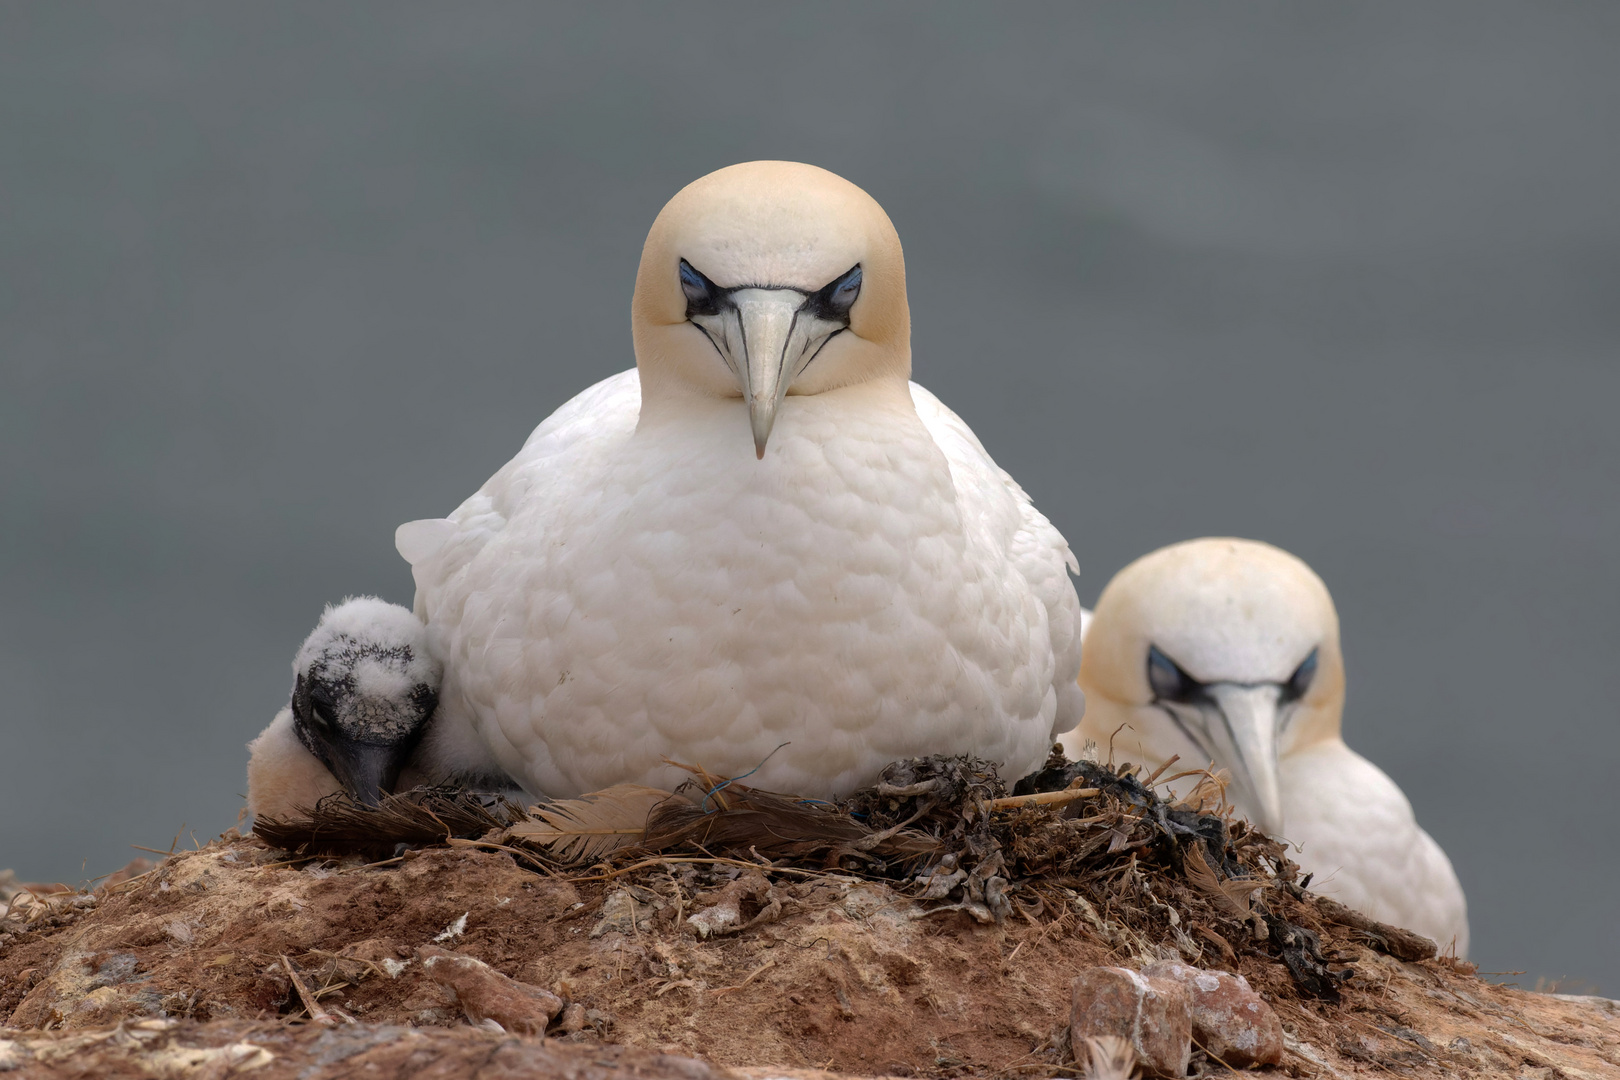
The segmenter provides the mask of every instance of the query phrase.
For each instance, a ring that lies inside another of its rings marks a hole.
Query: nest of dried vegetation
[[[1286,1074],[1335,1076],[1343,1069],[1432,1076],[1436,1069],[1508,1076],[1529,1065],[1577,1077],[1620,1066],[1612,1013],[1482,982],[1427,941],[1312,895],[1281,845],[1232,817],[1219,777],[1204,775],[1181,802],[1157,793],[1172,777],[1055,757],[1011,792],[986,762],[940,757],[895,762],[872,786],[835,805],[761,790],[696,769],[676,792],[629,785],[535,808],[465,791],[415,790],[370,808],[333,798],[297,821],[258,821],[254,831],[123,872],[91,891],[0,885],[0,1029],[0,1071],[10,1056],[42,1075],[193,1076],[152,1062],[165,1053],[208,1062],[259,1047],[277,1059],[259,1075],[337,1075],[361,1061],[383,1079],[416,1075],[426,1054],[455,1076],[457,1056],[534,1051],[470,1025],[424,970],[423,949],[437,942],[568,1004],[548,1030],[551,1043],[699,1055],[718,1066],[816,1066],[860,1074],[1050,1076],[1079,1072],[1068,1038],[1069,981],[1081,967],[1172,959],[1239,972],[1275,1007],[1289,1036]],[[378,1045],[337,1063],[334,1040]],[[1195,1055],[1196,1075],[1226,1073]],[[666,1062],[648,1076],[687,1074]]]
[[[589,881],[658,877],[678,863],[796,875],[836,874],[882,881],[934,914],[963,912],[977,922],[1080,920],[1107,944],[1135,956],[1214,954],[1231,966],[1241,957],[1264,957],[1283,964],[1300,996],[1338,1001],[1340,984],[1355,973],[1349,957],[1326,952],[1316,929],[1325,915],[1360,941],[1406,961],[1433,958],[1435,943],[1310,895],[1282,844],[1233,817],[1222,777],[1199,769],[1167,776],[1087,761],[1069,762],[1056,747],[1044,767],[1008,792],[993,764],[966,756],[905,759],[887,767],[877,783],[836,804],[765,791],[685,766],[693,778],[674,792],[631,784],[527,809],[495,796],[425,788],[389,798],[376,809],[330,798],[299,821],[260,820],[253,831],[274,846],[309,855],[361,854],[381,861],[417,844],[448,843],[506,851],[539,871]],[[1186,800],[1173,800],[1154,788],[1190,776],[1199,780]]]

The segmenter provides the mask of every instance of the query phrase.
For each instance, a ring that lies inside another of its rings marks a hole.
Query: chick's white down
[[[402,772],[432,714],[442,670],[427,648],[425,627],[409,610],[373,597],[356,597],[328,607],[293,659],[293,700],[249,746],[247,809],[255,816],[287,818],[303,815],[325,797],[343,791],[368,803],[393,786],[409,786],[419,777]]]

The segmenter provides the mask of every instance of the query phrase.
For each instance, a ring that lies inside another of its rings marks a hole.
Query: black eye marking
[[[1318,666],[1318,649],[1314,648],[1300,664],[1283,687],[1281,701],[1285,703],[1300,700],[1310,688]]]
[[[684,258],[679,263],[679,274],[682,290],[687,302],[686,317],[699,316],[712,316],[720,313],[725,293],[704,275],[689,264]]]
[[[827,321],[848,324],[850,310],[860,295],[863,275],[860,263],[856,265],[810,297],[804,308],[817,317]]]
[[[331,729],[335,728],[337,724],[335,712],[335,704],[323,688],[317,686],[312,688],[309,696],[312,709],[312,719],[318,726]]]
[[[300,674],[295,677],[295,686],[290,704],[295,718],[304,728],[325,730],[335,727],[335,701],[329,688],[315,678]]]
[[[1203,684],[1190,676],[1156,646],[1150,645],[1147,666],[1148,681],[1157,701],[1164,701],[1182,704],[1189,704],[1207,697]]]

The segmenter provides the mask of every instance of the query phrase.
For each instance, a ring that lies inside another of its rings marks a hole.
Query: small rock
[[[751,870],[724,886],[720,891],[705,898],[700,898],[699,903],[709,900],[709,906],[704,907],[686,920],[687,925],[701,939],[734,932],[745,927],[741,906],[745,899],[763,902],[770,892],[769,882],[757,871]]]
[[[587,1023],[585,1006],[576,1002],[567,1006],[563,1011],[560,1026],[561,1031],[565,1034],[572,1034],[583,1030]]]
[[[14,1071],[22,1068],[25,1064],[33,1059],[33,1055],[30,1049],[21,1043],[16,1041],[0,1038],[0,1072]],[[0,876],[0,887],[5,884],[4,878]],[[10,874],[10,871],[0,871],[0,874]]]
[[[451,992],[470,1023],[480,1025],[486,1020],[493,1020],[507,1031],[523,1034],[540,1035],[563,1008],[563,1001],[549,991],[514,980],[496,971],[477,959],[427,945],[416,950],[430,979]]]
[[[1192,1023],[1188,993],[1179,981],[1145,976],[1129,969],[1114,967],[1095,967],[1084,970],[1072,981],[1071,1040],[1075,1047],[1085,1046],[1088,1037],[1113,1036],[1130,1040],[1143,1067],[1153,1074],[1170,1077],[1185,1077],[1191,1054]]]
[[[634,886],[613,891],[603,901],[598,921],[589,936],[594,939],[615,933],[631,936],[650,930],[653,917],[663,905],[662,900],[648,890]]]
[[[1273,1065],[1281,1063],[1284,1047],[1281,1023],[1271,1008],[1249,985],[1243,976],[1221,971],[1203,970],[1176,962],[1162,961],[1144,966],[1143,976],[1176,981],[1188,991],[1194,1037],[1207,1052],[1233,1068],[1245,1068],[1259,1064]]]

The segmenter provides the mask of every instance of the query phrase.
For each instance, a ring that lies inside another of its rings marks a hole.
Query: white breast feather
[[[753,769],[786,742],[749,782],[824,797],[870,781],[886,762],[914,754],[972,752],[1006,763],[1010,779],[1040,764],[1052,735],[1078,722],[1079,606],[1065,569],[1073,563],[1066,544],[955,415],[913,383],[914,412],[870,407],[859,388],[786,399],[765,460],[756,462],[741,402],[696,400],[681,424],[639,424],[639,378],[633,369],[600,383],[568,402],[534,432],[520,453],[447,519],[454,525],[412,566],[431,647],[447,668],[430,753],[435,760],[467,767],[496,764],[536,794],[566,797],[621,781],[666,784],[680,777],[660,760],[667,755],[730,776]]]
[[[1430,936],[1445,951],[1455,938],[1458,956],[1466,955],[1469,942],[1465,898],[1450,861],[1433,839],[1418,825],[1409,801],[1387,774],[1336,739],[1281,758],[1280,771],[1287,839],[1301,847],[1296,861],[1315,876],[1310,887],[1374,918]]]

